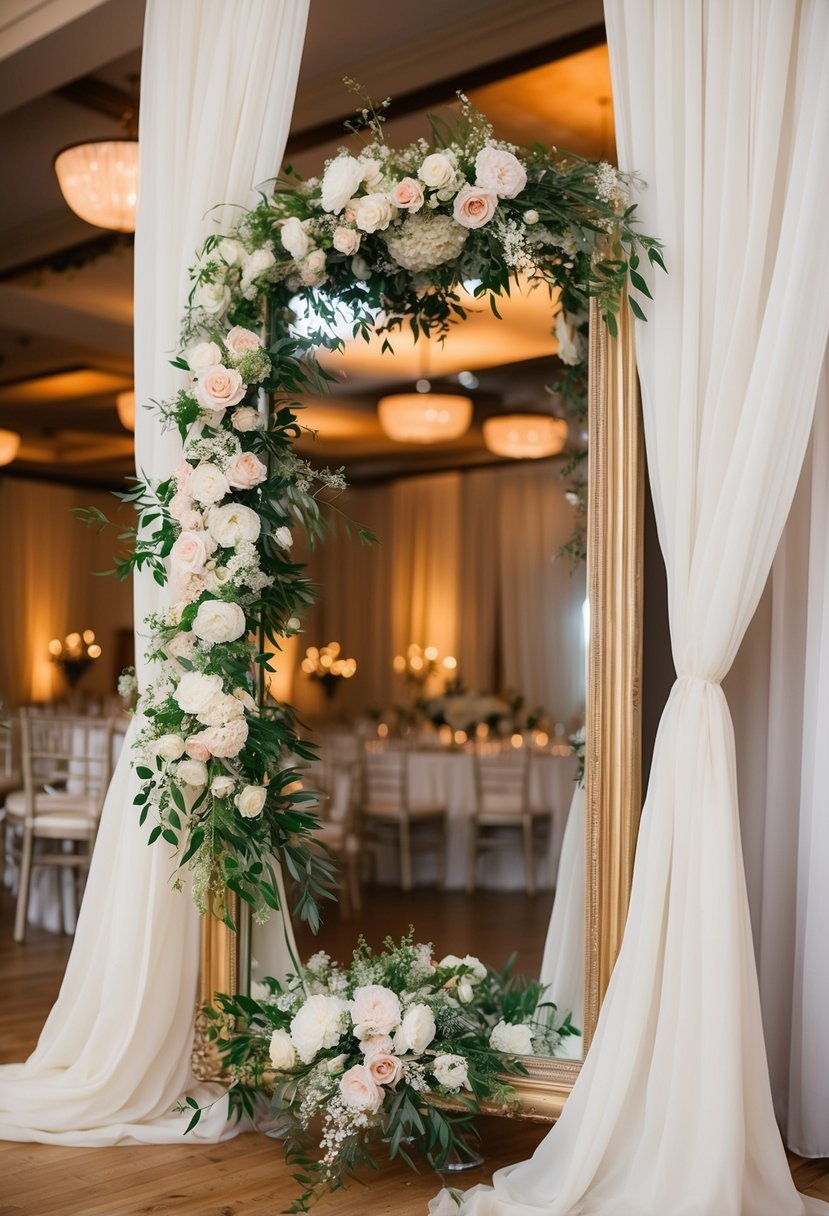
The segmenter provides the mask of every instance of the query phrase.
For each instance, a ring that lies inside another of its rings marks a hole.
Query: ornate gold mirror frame
[[[642,620],[641,604],[644,482],[642,437],[631,317],[625,300],[618,318],[619,337],[611,337],[592,303],[590,319],[589,380],[589,451],[587,545],[587,580],[590,611],[585,754],[586,818],[585,1050],[594,1035],[599,1010],[620,946],[627,912],[641,801],[640,697]],[[521,1117],[547,1121],[557,1118],[582,1066],[580,1061],[527,1057],[528,1076],[510,1079],[518,1094]],[[202,925],[199,1007],[212,1002],[215,992],[236,993],[239,989],[239,961],[246,953],[222,922],[207,916]],[[197,1012],[193,1059],[194,1073],[203,1080],[219,1077],[218,1061]]]

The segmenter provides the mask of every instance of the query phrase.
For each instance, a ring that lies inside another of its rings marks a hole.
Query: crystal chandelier
[[[129,136],[73,145],[59,152],[55,158],[54,167],[65,202],[81,218],[92,225],[125,233],[135,232],[139,177],[139,146],[136,139]]]
[[[547,415],[526,413],[497,416],[484,420],[483,431],[485,445],[494,454],[515,459],[536,459],[556,455],[562,451],[566,443],[569,427],[565,420]]]

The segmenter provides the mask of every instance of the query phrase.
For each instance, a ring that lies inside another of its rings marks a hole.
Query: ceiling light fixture
[[[134,390],[125,390],[117,394],[116,399],[116,406],[119,419],[124,428],[130,431],[135,431],[135,394]]]
[[[459,437],[467,431],[472,420],[473,406],[471,399],[460,395],[434,393],[429,391],[394,395],[382,398],[378,403],[379,422],[386,434],[396,442],[430,444],[449,441]]]
[[[54,167],[65,201],[80,218],[95,226],[125,233],[135,232],[139,179],[139,145],[135,138],[127,136],[72,145],[55,156]]]
[[[21,442],[21,436],[12,430],[0,429],[0,466],[9,464],[15,459],[18,454]]]
[[[536,459],[556,455],[562,451],[566,443],[569,427],[565,420],[541,414],[522,413],[497,416],[486,419],[483,424],[483,434],[486,447],[494,454],[515,459]]]

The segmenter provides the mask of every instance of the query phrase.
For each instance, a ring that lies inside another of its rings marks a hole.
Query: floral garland
[[[488,121],[461,96],[461,113],[455,130],[433,119],[432,137],[396,151],[383,143],[383,114],[367,104],[353,128],[366,127],[370,139],[357,156],[344,148],[326,166],[323,176],[304,181],[289,170],[228,235],[209,235],[192,270],[193,285],[176,363],[189,381],[172,399],[155,405],[163,426],[179,428],[184,457],[170,478],[155,486],[140,478],[123,497],[139,514],[129,552],[115,564],[120,577],[145,568],[172,590],[172,605],[146,621],[158,675],[140,697],[141,728],[136,741],[141,824],[151,819],[150,842],[163,840],[192,871],[195,902],[232,923],[227,892],[249,903],[260,918],[282,905],[277,859],[299,887],[295,910],[317,928],[319,898],[331,897],[332,864],[314,843],[316,795],[301,788],[302,764],[314,755],[289,706],[268,701],[264,685],[280,640],[297,632],[314,592],[302,566],[291,557],[294,528],[318,541],[328,526],[321,506],[346,487],[341,471],[316,470],[292,452],[299,433],[297,394],[324,389],[330,378],[315,361],[315,348],[342,349],[344,328],[355,337],[392,333],[408,323],[415,336],[442,335],[467,313],[457,289],[466,284],[497,313],[496,299],[519,279],[550,292],[561,359],[574,368],[584,359],[587,303],[594,296],[611,330],[625,289],[650,295],[639,269],[639,253],[663,267],[658,241],[636,231],[628,177],[605,165],[539,147],[523,150],[495,139]],[[87,522],[104,525],[101,512],[87,511]],[[631,293],[630,306],[639,317],[643,311]]]
[[[272,1119],[302,1192],[289,1211],[306,1211],[311,1200],[342,1187],[362,1164],[373,1165],[371,1139],[384,1138],[391,1159],[399,1156],[415,1169],[410,1153],[414,1144],[437,1170],[453,1155],[460,1160],[474,1155],[474,1116],[485,1102],[509,1107],[516,1100],[508,1076],[527,1072],[520,1058],[535,1054],[581,1056],[581,1036],[566,1017],[559,1021],[555,1006],[544,999],[545,986],[511,975],[511,964],[500,974],[488,969],[476,957],[450,955],[433,962],[431,944],[415,944],[412,931],[397,944],[389,938],[376,956],[361,939],[348,969],[337,966],[324,951],[312,956],[299,976],[261,982],[254,996],[220,997],[218,1007],[207,1010],[210,1032],[230,1071],[230,1113],[256,1117],[258,1094],[272,1089]],[[193,1098],[178,1108],[191,1115],[188,1131],[197,1125],[203,1111]]]

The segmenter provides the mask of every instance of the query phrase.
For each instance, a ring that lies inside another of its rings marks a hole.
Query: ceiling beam
[[[25,291],[6,284],[0,284],[0,325],[20,331],[47,336],[111,356],[133,357],[133,328],[131,324],[107,317],[85,313],[39,297],[31,290]]]

